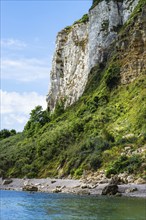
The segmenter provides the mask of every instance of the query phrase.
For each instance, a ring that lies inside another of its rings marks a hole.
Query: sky
[[[65,27],[70,25],[87,13],[92,4],[92,0],[0,0],[1,17],[0,19],[1,33],[0,40],[1,70],[0,74],[1,84],[0,90],[1,106],[1,125],[0,129],[14,129],[17,131],[22,131],[27,121],[28,121],[31,110],[35,108],[35,106],[40,105],[46,110],[46,96],[48,93],[50,85],[50,72],[52,63],[52,59],[55,48],[55,42],[57,33]]]

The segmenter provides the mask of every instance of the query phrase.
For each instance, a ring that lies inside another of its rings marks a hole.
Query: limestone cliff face
[[[55,107],[57,102],[63,101],[65,107],[70,105],[77,101],[83,93],[85,89],[90,71],[94,66],[106,60],[106,58],[109,46],[115,41],[117,37],[117,33],[119,29],[128,19],[131,13],[134,9],[138,2],[138,0],[128,0],[118,1],[112,0],[108,1],[104,0],[99,2],[96,6],[89,11],[89,22],[85,22],[76,24],[69,28],[64,29],[58,34],[56,42],[56,49],[53,60],[52,64],[51,77],[51,87],[47,99],[48,106],[52,112]],[[136,35],[140,35],[143,39],[144,34],[138,32]],[[135,44],[138,44],[137,38],[136,36],[132,39],[135,40]],[[126,76],[124,80],[122,81],[126,80]]]
[[[75,24],[72,28],[63,30],[58,34],[56,44],[56,50],[54,56],[52,65],[51,78],[51,88],[47,100],[51,110],[53,110],[58,100],[65,102],[65,106],[70,105],[74,102],[81,96],[85,86],[88,76],[88,23],[82,23],[80,24]]]
[[[139,0],[126,0],[122,2],[113,0],[108,2],[105,0],[103,1],[102,1],[95,7],[89,12],[89,65],[89,70],[93,67],[98,63],[102,63],[106,57],[106,55],[108,48],[112,42],[116,39],[118,30],[128,19],[131,13],[137,4]]]

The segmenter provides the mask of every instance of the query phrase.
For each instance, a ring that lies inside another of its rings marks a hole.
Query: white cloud
[[[9,129],[13,129],[13,128],[19,131],[23,130],[23,128],[27,121],[29,117],[29,113],[32,112],[30,111],[36,107],[34,106],[41,105],[45,110],[47,106],[45,99],[47,97],[37,94],[36,92],[26,93],[9,92],[0,90],[1,104],[1,129],[5,128]]]
[[[3,47],[11,49],[23,49],[27,47],[27,44],[25,42],[15,39],[11,39],[13,38],[9,39],[2,39],[0,43],[1,45],[1,47]]]
[[[35,58],[39,56],[42,57],[41,54],[46,48],[42,48],[37,42],[29,45],[29,44],[17,39],[10,38],[8,39],[2,39],[0,43],[2,51],[1,64],[1,82],[4,87],[2,88],[7,88],[9,85],[15,92],[15,85],[19,85],[17,89],[20,89],[21,85],[21,91],[26,90],[27,85],[31,86],[33,92],[36,88],[36,84],[41,86],[44,81],[49,83],[49,71],[50,71],[48,58]],[[46,97],[39,94],[35,92],[24,93],[14,92],[9,92],[2,90],[0,91],[1,103],[1,129],[5,128],[10,129],[15,129],[19,131],[23,130],[23,128],[27,121],[29,117],[30,111],[36,107],[34,106],[40,105],[46,108],[46,100],[45,102]],[[40,88],[37,88],[38,92]],[[14,80],[15,82],[13,86]]]
[[[28,59],[24,58],[26,59],[2,59],[1,62],[1,78],[4,79],[14,79],[17,81],[27,82],[31,82],[42,79],[45,79],[49,81],[49,71],[48,62],[45,60],[36,59],[34,58]]]

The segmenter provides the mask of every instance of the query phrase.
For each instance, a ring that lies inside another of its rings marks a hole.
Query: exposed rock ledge
[[[14,178],[10,184],[4,185],[3,186],[3,181],[1,177],[0,179],[0,189],[3,190],[15,190],[20,191],[24,189],[22,188],[27,186],[28,185],[36,188],[38,189],[34,191],[53,193],[72,193],[82,195],[101,195],[104,188],[108,185],[107,183],[101,184],[87,184],[81,180],[65,179],[48,179],[50,178],[42,179],[20,179]],[[121,196],[121,195],[125,196],[134,197],[141,197],[146,198],[146,184],[136,184],[132,183],[130,184],[126,184],[118,185],[118,191],[117,196]]]

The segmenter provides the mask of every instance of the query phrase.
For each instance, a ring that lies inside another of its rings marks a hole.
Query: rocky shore
[[[137,184],[133,183],[123,184],[118,183],[115,179],[110,180],[109,183],[98,183],[94,184],[92,181],[92,183],[88,183],[88,182],[84,180],[62,179],[52,179],[48,178],[44,179],[20,179],[16,178],[8,179],[4,179],[0,178],[0,189],[2,190],[6,190],[27,191],[35,191],[51,193],[71,193],[81,195],[109,195],[120,196],[137,197],[141,197],[146,198],[146,184]]]

